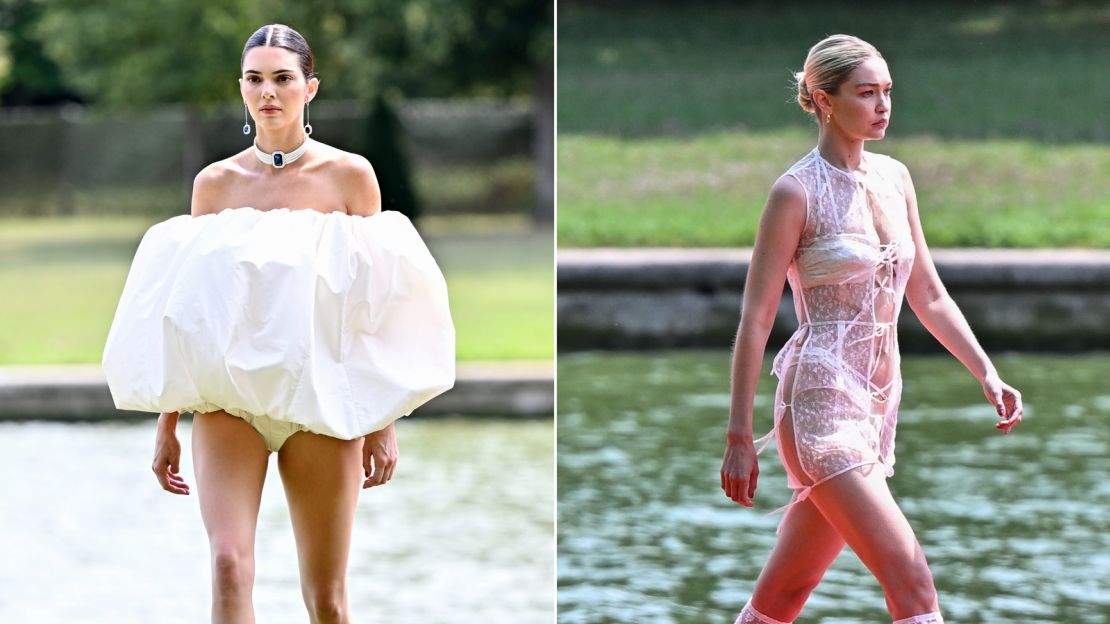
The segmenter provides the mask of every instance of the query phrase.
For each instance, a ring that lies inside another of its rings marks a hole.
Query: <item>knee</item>
[[[331,586],[333,587],[305,590],[305,601],[309,612],[311,623],[316,624],[328,624],[339,623],[348,621],[347,612],[347,598],[345,588],[341,586]]]
[[[925,613],[935,609],[937,602],[937,596],[932,575],[927,565],[914,565],[899,569],[889,574],[885,589],[891,602],[905,611],[911,613]]]
[[[771,617],[784,621],[792,621],[803,609],[810,595],[820,582],[820,578],[813,579],[803,575],[792,576],[784,578],[757,588],[758,597],[753,596],[753,607]]]
[[[213,586],[219,596],[231,596],[245,594],[249,594],[253,582],[254,568],[253,557],[233,548],[216,547],[213,552]]]

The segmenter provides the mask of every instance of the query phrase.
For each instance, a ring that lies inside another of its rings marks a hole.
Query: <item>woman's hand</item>
[[[736,438],[729,435],[721,470],[721,487],[729,498],[735,502],[744,506],[753,507],[752,499],[756,490],[759,471],[757,457],[753,442],[750,438]]]
[[[164,490],[175,494],[184,495],[189,495],[189,487],[179,474],[179,464],[181,449],[175,430],[179,414],[175,412],[161,414],[158,421],[154,456],[152,468],[158,481]]]
[[[392,478],[398,457],[398,450],[394,423],[390,423],[386,428],[369,434],[364,437],[363,452],[363,463],[366,479],[363,484],[363,489],[384,484]]]
[[[983,393],[994,407],[999,416],[1003,420],[994,426],[1001,430],[1007,435],[1014,426],[1022,421],[1023,409],[1020,392],[1002,381],[996,373],[985,376],[982,382]]]

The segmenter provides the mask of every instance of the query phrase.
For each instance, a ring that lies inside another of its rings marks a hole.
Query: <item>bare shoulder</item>
[[[907,202],[907,204],[911,209],[916,211],[917,204],[916,193],[912,178],[908,168],[904,163],[894,158],[890,158],[891,166],[901,185],[901,191]]]
[[[381,211],[380,190],[374,169],[370,163],[364,156],[329,146],[328,160],[333,177],[343,197],[348,214],[367,216],[371,216]]]
[[[807,194],[800,181],[792,175],[784,174],[775,181],[770,190],[765,211],[769,218],[791,222],[804,223],[806,215],[807,203]]]
[[[909,170],[904,163],[897,159],[887,155],[878,154],[886,164],[886,169],[900,180],[908,187],[911,181]]]
[[[229,158],[211,163],[205,167],[195,176],[192,190],[191,207],[191,216],[197,216],[217,212],[220,204],[220,199],[225,191],[233,182],[236,176],[236,166]]]
[[[806,193],[800,181],[792,175],[788,174],[782,174],[774,183],[771,188],[770,195],[780,201],[795,202],[801,201],[804,204],[806,197]]]

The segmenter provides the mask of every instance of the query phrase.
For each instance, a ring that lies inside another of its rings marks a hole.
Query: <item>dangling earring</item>
[[[248,135],[252,132],[249,124],[248,115],[248,110],[246,104],[244,100],[244,110],[245,122],[243,128],[243,134]]]
[[[309,103],[310,102],[306,101],[305,106],[305,119],[306,123],[304,128],[305,130],[306,136],[311,135],[312,131],[312,127],[309,121]]]
[[[831,123],[831,112],[826,115],[826,124]]]

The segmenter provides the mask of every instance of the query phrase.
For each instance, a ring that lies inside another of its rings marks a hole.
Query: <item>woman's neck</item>
[[[831,130],[821,132],[818,143],[818,149],[822,157],[832,165],[847,171],[855,171],[859,169],[863,159],[863,153],[864,141],[849,139],[837,134]]]
[[[293,126],[284,131],[278,132],[269,131],[259,128],[257,137],[255,142],[258,148],[266,152],[271,153],[281,150],[284,154],[291,152],[298,148],[308,138],[301,126]]]

